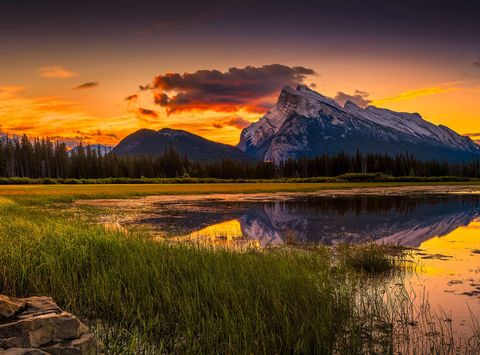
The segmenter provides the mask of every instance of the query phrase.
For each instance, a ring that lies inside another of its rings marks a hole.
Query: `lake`
[[[421,308],[427,298],[433,312],[457,335],[471,335],[475,316],[480,313],[480,195],[471,191],[438,194],[421,192],[391,194],[376,190],[369,194],[334,191],[322,194],[295,194],[297,193],[170,196],[152,196],[139,199],[98,201],[94,204],[112,208],[123,225],[145,225],[154,237],[187,242],[204,243],[231,248],[265,248],[281,245],[321,244],[331,246],[341,243],[379,243],[400,245],[413,248],[411,263],[416,266],[416,272],[408,272],[399,279],[395,278],[386,281],[393,289],[400,284],[406,289],[416,306]]]
[[[437,316],[445,320],[445,324],[456,334],[468,335],[471,331],[472,317],[480,313],[480,194],[457,194],[428,195],[420,194],[415,196],[407,195],[387,196],[383,195],[339,196],[305,196],[293,195],[277,198],[251,195],[247,196],[231,195],[196,197],[163,198],[149,207],[136,217],[137,222],[148,226],[163,237],[192,242],[204,242],[231,247],[267,247],[282,244],[322,244],[331,246],[341,243],[363,243],[368,242],[394,244],[414,248],[413,261],[417,267],[417,272],[408,273],[401,281],[419,307],[426,297]],[[392,285],[399,280],[392,280]]]

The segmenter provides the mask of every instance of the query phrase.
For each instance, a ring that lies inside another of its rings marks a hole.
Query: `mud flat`
[[[76,200],[73,205],[82,206],[115,207],[121,208],[144,207],[154,204],[165,202],[176,202],[209,201],[217,201],[221,200],[243,202],[278,201],[292,199],[300,197],[326,197],[349,196],[389,196],[426,195],[469,194],[480,194],[480,186],[474,185],[437,185],[433,186],[425,185],[423,186],[399,186],[377,187],[359,187],[339,189],[328,189],[309,192],[279,192],[257,193],[206,194],[156,195],[137,198],[119,199],[100,199]]]

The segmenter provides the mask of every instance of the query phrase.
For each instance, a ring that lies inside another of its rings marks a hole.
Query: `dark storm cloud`
[[[169,101],[169,98],[167,94],[163,93],[155,93],[154,96],[154,102],[159,105],[162,106],[167,106]]]
[[[336,102],[343,106],[348,99],[350,101],[361,107],[366,107],[372,100],[368,99],[369,93],[359,90],[355,90],[355,93],[351,95],[343,92],[338,92],[334,98]]]
[[[87,82],[77,86],[72,89],[88,89],[92,88],[97,87],[99,86],[99,82],[95,81],[91,81],[93,82]]]
[[[234,111],[244,109],[255,112],[264,110],[264,99],[277,95],[279,90],[286,85],[294,86],[305,81],[307,77],[316,74],[312,69],[299,66],[294,67],[278,64],[271,64],[259,67],[249,66],[242,68],[231,68],[224,72],[217,70],[199,70],[193,73],[168,73],[155,77],[152,86],[155,103],[166,108],[167,113],[194,110]]]

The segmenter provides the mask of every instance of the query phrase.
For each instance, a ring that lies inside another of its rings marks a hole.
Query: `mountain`
[[[442,160],[455,161],[468,160],[474,157],[480,157],[480,147],[469,138],[460,135],[442,124],[438,126],[425,120],[417,113],[409,113],[397,112],[373,106],[362,108],[348,100],[343,107],[334,101],[300,84],[296,89],[289,87],[283,88],[276,104],[259,120],[242,131],[238,147],[246,153],[263,160],[278,162],[291,158],[312,157],[325,153],[329,154],[341,152],[352,154],[358,149],[361,153],[379,153],[393,155],[400,153],[409,153],[422,160]]]
[[[20,139],[19,137],[15,135],[11,136],[4,134],[2,135],[0,135],[0,142],[4,144],[6,144],[8,142],[16,143],[20,141]]]
[[[182,157],[185,154],[192,160],[205,162],[221,160],[230,158],[231,159],[246,161],[253,161],[254,159],[237,148],[232,146],[211,141],[186,131],[165,128],[158,131],[143,129],[137,131],[123,139],[113,150],[116,155],[121,156],[131,155],[136,156],[143,155],[158,156],[162,154],[168,147],[173,146]]]
[[[97,144],[91,144],[93,145],[88,145],[84,146],[84,150],[91,149],[91,151],[96,151],[98,155],[103,156],[107,155],[108,154],[113,150],[112,146]],[[69,154],[71,154],[78,151],[79,147],[77,146],[69,150]]]

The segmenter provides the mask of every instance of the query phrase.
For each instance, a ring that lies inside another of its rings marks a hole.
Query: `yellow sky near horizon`
[[[0,85],[0,132],[18,135],[25,133],[30,136],[49,137],[73,144],[78,142],[114,145],[127,135],[141,128],[160,129],[166,127],[186,130],[212,140],[234,145],[238,142],[241,130],[247,122],[255,122],[262,115],[245,109],[232,112],[194,111],[167,114],[165,109],[154,104],[150,92],[137,93],[135,88],[140,83],[131,77],[123,79],[117,76],[107,75],[97,82],[89,82],[87,74],[57,65],[38,67],[35,79],[18,85]],[[352,94],[358,89],[366,90],[373,105],[405,112],[418,112],[426,119],[436,124],[443,124],[462,134],[469,134],[475,139],[480,139],[480,131],[478,127],[480,83],[477,79],[451,80],[442,80],[456,77],[437,68],[427,70],[421,67],[416,68],[418,75],[411,72],[411,67],[398,67],[396,72],[392,72],[391,66],[379,67],[370,70],[374,77],[368,75],[369,70],[364,70],[355,75],[345,70],[346,62],[336,66],[325,61],[323,74],[310,77],[308,83],[316,85],[316,90],[333,98],[338,91]],[[139,95],[138,102],[130,103],[124,100],[130,93]],[[152,114],[138,113],[139,106],[143,108]],[[84,89],[74,89],[83,83],[88,84]],[[313,62],[306,67],[315,67]],[[410,73],[410,77],[405,76],[406,71]]]

